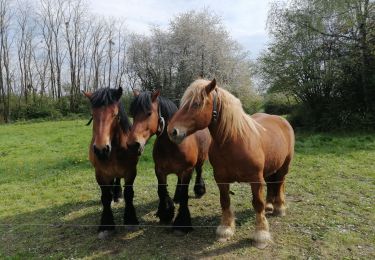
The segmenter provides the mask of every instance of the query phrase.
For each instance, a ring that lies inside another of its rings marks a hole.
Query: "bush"
[[[296,103],[294,100],[283,93],[271,93],[266,95],[264,105],[264,110],[266,113],[280,115],[286,115],[291,113],[296,107]]]

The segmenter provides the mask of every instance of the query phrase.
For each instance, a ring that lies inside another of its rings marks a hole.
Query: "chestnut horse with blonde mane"
[[[125,200],[124,223],[131,229],[139,224],[133,203],[133,198],[134,194],[133,185],[137,173],[136,168],[138,160],[138,155],[132,152],[127,149],[127,139],[131,128],[131,124],[120,99],[122,95],[122,87],[117,89],[103,88],[98,90],[93,93],[87,92],[83,94],[90,100],[91,106],[93,126],[93,133],[91,142],[89,148],[89,158],[95,169],[95,174],[97,182],[101,190],[101,200],[103,207],[99,229],[99,238],[104,240],[115,228],[115,223],[111,208],[111,203],[112,199],[117,200],[120,193],[121,193],[120,178],[125,178],[124,198]]]
[[[200,79],[193,82],[187,89],[182,98],[180,108],[171,120],[168,126],[168,132],[170,139],[176,143],[179,143],[198,130],[208,127],[213,139],[209,152],[209,158],[214,170],[214,176],[220,191],[220,201],[222,209],[222,218],[216,232],[220,241],[227,240],[234,234],[235,224],[235,217],[230,205],[230,183],[237,182],[243,182],[250,183],[253,197],[252,203],[256,213],[256,220],[255,233],[253,239],[254,245],[258,248],[265,248],[271,239],[268,222],[266,218],[266,211],[281,216],[285,215],[285,177],[288,172],[294,152],[294,131],[288,122],[282,117],[260,113],[249,116],[244,112],[240,101],[226,90],[217,86],[215,79],[211,81]],[[265,202],[263,187],[267,182],[267,196]]]
[[[141,154],[147,141],[155,134],[157,135],[153,149],[153,157],[155,164],[155,171],[158,181],[158,188],[159,204],[157,214],[161,223],[168,224],[171,222],[174,216],[174,205],[167,191],[167,175],[171,173],[177,173],[178,179],[174,200],[180,204],[178,214],[173,223],[173,228],[175,232],[182,233],[186,233],[192,230],[191,218],[188,206],[188,190],[191,177],[195,168],[197,173],[196,182],[194,187],[194,191],[197,197],[201,197],[205,192],[205,186],[202,177],[202,167],[208,155],[211,139],[208,129],[201,130],[191,135],[178,145],[174,143],[169,139],[165,128],[168,124],[170,119],[178,109],[176,105],[170,100],[164,97],[160,96],[160,92],[157,90],[153,92],[147,91],[140,92],[134,91],[135,97],[130,106],[130,112],[133,118],[133,126],[128,139],[128,145]]]

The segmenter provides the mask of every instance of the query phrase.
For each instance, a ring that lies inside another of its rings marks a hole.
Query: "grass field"
[[[263,251],[251,246],[250,238],[254,228],[254,212],[251,206],[251,195],[249,185],[232,184],[232,199],[237,219],[236,233],[232,240],[225,243],[216,242],[215,229],[220,219],[220,211],[218,190],[214,182],[210,166],[206,164],[204,174],[207,185],[207,194],[201,199],[193,198],[189,200],[193,225],[197,226],[192,233],[182,237],[175,236],[168,227],[159,227],[155,213],[158,206],[156,184],[151,155],[152,141],[148,146],[138,166],[138,174],[135,184],[135,203],[137,214],[142,226],[139,230],[130,232],[121,227],[117,227],[117,232],[110,240],[98,241],[96,232],[101,210],[100,195],[87,155],[88,144],[91,137],[91,128],[84,126],[85,121],[61,121],[0,126],[0,258],[26,259],[31,258],[113,258],[118,257],[142,259],[155,258],[223,258],[286,259],[375,259],[375,210],[374,206],[375,188],[375,134],[297,134],[295,159],[287,180],[287,216],[282,218],[269,217],[270,227],[274,243]],[[122,224],[123,203],[114,207],[116,224]],[[169,191],[173,193],[176,179],[172,174],[169,178]],[[190,186],[190,196],[194,195]]]

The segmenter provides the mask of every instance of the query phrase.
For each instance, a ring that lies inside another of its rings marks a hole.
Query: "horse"
[[[178,182],[174,199],[180,203],[178,214],[173,223],[173,228],[176,233],[184,234],[190,232],[192,229],[190,212],[188,206],[188,188],[193,171],[196,170],[197,174],[194,190],[197,197],[201,197],[205,192],[205,186],[202,177],[202,167],[205,161],[208,157],[208,150],[211,142],[211,138],[208,129],[201,130],[190,136],[178,145],[170,141],[165,129],[170,119],[177,110],[177,106],[169,99],[160,96],[160,91],[157,90],[153,92],[147,91],[141,92],[135,91],[133,100],[130,107],[130,113],[133,118],[133,126],[128,139],[128,146],[134,148],[139,154],[142,153],[148,139],[155,134],[157,135],[153,149],[153,157],[155,164],[155,172],[158,182],[158,188],[159,204],[157,214],[162,224],[170,224],[174,216],[174,204],[169,196],[167,188],[167,175],[171,173],[176,173],[178,177]]]
[[[222,217],[221,222],[216,231],[219,241],[226,241],[234,235],[235,227],[234,213],[230,206],[230,183],[237,182],[245,182],[250,184],[253,198],[252,203],[256,213],[255,228],[253,239],[254,246],[258,248],[265,248],[271,240],[268,223],[265,212],[284,217],[286,211],[285,202],[285,178],[294,154],[294,144],[295,140],[293,128],[284,118],[278,116],[259,113],[249,116],[243,110],[241,102],[229,92],[217,85],[215,78],[211,81],[200,79],[193,82],[186,90],[181,100],[180,108],[171,119],[167,129],[168,134],[171,140],[178,144],[200,129],[208,128],[213,139],[209,152],[209,159],[213,167],[214,177],[220,192],[220,202],[222,210]],[[267,195],[265,203],[264,196],[264,187],[267,182]]]
[[[103,239],[109,236],[115,230],[115,224],[111,206],[112,199],[117,200],[121,193],[120,178],[125,178],[124,198],[125,202],[125,208],[123,218],[124,224],[130,228],[135,227],[139,224],[133,202],[134,193],[133,189],[133,185],[137,172],[136,167],[139,158],[137,154],[130,151],[127,147],[127,141],[131,126],[129,119],[125,111],[123,103],[120,101],[123,91],[121,87],[117,89],[103,88],[93,92],[83,92],[86,97],[90,100],[91,106],[92,117],[89,123],[93,121],[93,127],[92,138],[89,147],[89,159],[95,170],[96,180],[101,190],[101,200],[103,208],[100,222],[98,238]]]

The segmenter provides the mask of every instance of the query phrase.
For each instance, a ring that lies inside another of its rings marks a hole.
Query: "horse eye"
[[[152,112],[148,112],[147,115],[148,117],[151,116]]]

